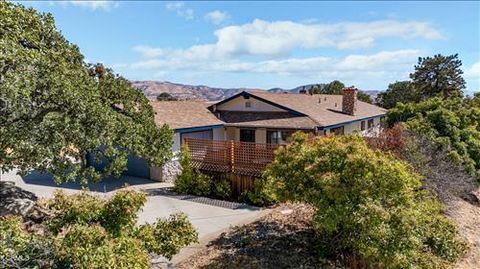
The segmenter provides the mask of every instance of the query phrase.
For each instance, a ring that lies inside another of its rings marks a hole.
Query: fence
[[[192,165],[198,169],[217,178],[224,178],[230,181],[235,193],[238,194],[253,187],[253,183],[256,178],[260,177],[267,165],[273,161],[274,157],[274,151],[280,146],[275,144],[266,144],[246,142],[209,140],[189,138],[185,138],[185,142],[188,147],[192,160]]]

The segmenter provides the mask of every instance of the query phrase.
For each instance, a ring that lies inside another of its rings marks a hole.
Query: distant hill
[[[131,81],[132,85],[137,88],[141,90],[149,99],[154,100],[160,93],[165,92],[169,93],[173,96],[180,100],[187,100],[196,99],[212,101],[219,100],[229,97],[239,92],[247,90],[254,90],[247,88],[218,88],[210,87],[202,85],[188,85],[163,81]]]
[[[186,100],[197,99],[209,101],[215,101],[224,99],[242,91],[253,90],[257,90],[259,89],[247,88],[218,88],[201,85],[189,85],[164,81],[131,81],[132,85],[142,91],[146,95],[148,99],[155,100],[158,95],[163,92],[166,92],[180,100]],[[290,89],[276,88],[272,88],[267,91],[272,92],[280,92],[297,93],[303,89],[307,90],[314,86],[320,84],[307,84]],[[379,92],[379,91],[363,91],[372,96],[373,100]]]

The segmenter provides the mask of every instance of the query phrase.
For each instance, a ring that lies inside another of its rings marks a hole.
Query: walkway
[[[142,211],[139,215],[139,223],[153,222],[158,218],[168,217],[171,213],[181,212],[185,213],[199,233],[200,242],[204,243],[227,229],[231,226],[240,225],[256,219],[264,212],[258,208],[243,204],[221,201],[202,197],[198,197],[186,195],[176,195],[170,191],[172,184],[166,183],[162,183],[140,178],[130,177],[123,177],[119,179],[107,179],[95,184],[90,184],[89,189],[99,194],[106,197],[110,195],[116,190],[127,184],[134,188],[146,191],[149,197]],[[69,193],[75,193],[81,191],[81,186],[77,183],[65,183],[58,186],[49,175],[36,173],[26,176],[17,175],[15,171],[1,175],[1,181],[13,181],[17,186],[34,193],[39,197],[43,197],[48,198],[53,196],[54,190],[61,189]],[[182,251],[183,253],[192,251],[191,249]]]

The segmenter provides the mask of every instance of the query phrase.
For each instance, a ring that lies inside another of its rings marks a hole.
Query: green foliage
[[[216,197],[223,199],[229,198],[232,196],[232,192],[231,185],[227,180],[221,180],[219,181],[214,183],[213,186],[213,195]]]
[[[156,99],[158,100],[156,101],[175,101],[178,99],[176,98],[169,93],[165,92],[163,92],[159,94]]]
[[[342,92],[345,87],[345,84],[337,80],[335,80],[325,85],[320,84],[318,85],[313,86],[309,91],[309,93],[318,94],[342,95],[343,92]],[[372,103],[373,101],[369,95],[361,91],[358,91],[357,98],[361,101],[369,103]]]
[[[78,224],[87,225],[97,222],[99,222],[102,216],[102,209],[105,203],[105,201],[89,194],[85,191],[73,196],[68,195],[64,192],[60,191],[56,191],[53,198],[49,201],[47,205],[54,215],[54,217],[49,221],[48,226],[51,231],[55,234],[58,234],[62,228],[74,223]]]
[[[320,252],[327,256],[358,255],[369,264],[382,264],[387,268],[405,268],[414,266],[422,268],[438,268],[446,266],[448,262],[453,261],[461,255],[464,248],[462,243],[458,241],[456,229],[441,213],[442,208],[439,203],[426,192],[421,190],[421,178],[413,172],[409,166],[392,155],[370,149],[362,138],[355,136],[339,136],[317,139],[313,145],[307,143],[308,137],[303,134],[295,134],[290,145],[277,151],[275,160],[268,168],[265,174],[281,200],[299,201],[313,205],[316,209],[313,222],[320,239]]]
[[[174,214],[168,219],[158,219],[156,223],[136,226],[138,212],[146,200],[146,194],[129,190],[122,190],[115,193],[113,197],[105,201],[85,192],[73,195],[67,195],[62,192],[55,193],[55,197],[47,203],[53,214],[48,226],[52,232],[41,237],[24,231],[20,224],[20,219],[6,217],[0,219],[0,235],[2,242],[0,249],[0,261],[7,261],[13,266],[21,263],[25,267],[33,267],[39,263],[52,265],[46,267],[67,268],[149,268],[150,264],[148,254],[155,253],[171,259],[180,249],[197,240],[198,234],[184,214]]]
[[[23,230],[20,217],[10,216],[0,217],[0,265],[4,268],[48,268],[52,267],[56,258],[56,254],[54,251],[54,246],[52,240],[41,236],[30,234]]]
[[[128,233],[135,227],[138,212],[147,200],[146,194],[142,192],[134,192],[127,190],[120,190],[109,200],[103,205],[101,213],[101,225],[110,233],[117,236],[123,233]]]
[[[389,84],[389,85],[387,90],[378,94],[376,99],[376,103],[382,107],[389,109],[395,107],[397,103],[411,103],[420,100],[419,93],[414,89],[413,84],[409,81],[395,81],[397,82]]]
[[[211,190],[212,181],[210,177],[195,170],[192,165],[192,161],[187,145],[183,144],[181,149],[179,159],[180,164],[182,168],[181,174],[176,177],[174,189],[176,193],[190,194],[202,196],[207,196],[211,194]]]
[[[390,126],[398,122],[405,122],[407,127],[414,132],[423,134],[428,136],[433,142],[447,150],[452,159],[462,164],[469,173],[475,176],[480,180],[480,97],[462,99],[458,98],[447,99],[433,98],[420,103],[410,104],[399,104],[388,112],[387,117],[387,122]]]
[[[170,259],[177,253],[180,248],[193,242],[197,242],[198,234],[194,229],[192,225],[184,214],[175,214],[166,220],[159,220],[153,225],[142,225],[135,231],[136,237],[140,239],[145,248],[150,252],[160,254]]]
[[[173,132],[167,127],[158,128],[154,121],[154,113],[147,99],[142,93],[131,86],[129,82],[101,65],[87,65],[78,47],[66,40],[56,28],[52,14],[39,13],[31,8],[26,8],[19,4],[4,1],[0,1],[0,79],[0,98],[1,102],[0,125],[0,160],[2,160],[2,171],[18,167],[25,173],[32,169],[52,173],[57,181],[88,180],[97,180],[102,176],[92,168],[87,166],[86,158],[88,153],[94,154],[97,159],[105,159],[109,161],[104,173],[117,175],[124,170],[128,153],[144,158],[154,165],[160,165],[171,157],[171,149]]]
[[[444,97],[459,97],[463,96],[463,90],[465,87],[465,81],[462,76],[463,72],[461,68],[462,63],[457,54],[445,56],[439,54],[432,57],[423,57],[419,58],[418,63],[415,67],[415,72],[409,75],[415,88],[421,95],[423,99],[439,96]]]
[[[242,200],[248,203],[258,206],[269,206],[274,204],[279,201],[277,196],[275,192],[275,187],[271,184],[275,183],[269,177],[263,177],[255,180],[253,190],[242,193]]]

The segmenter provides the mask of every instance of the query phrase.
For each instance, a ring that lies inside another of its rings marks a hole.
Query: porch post
[[[234,141],[232,140],[230,140],[230,154],[231,152],[230,156],[231,172],[234,173],[235,167],[234,168],[235,158],[235,154],[234,149],[235,151]]]

